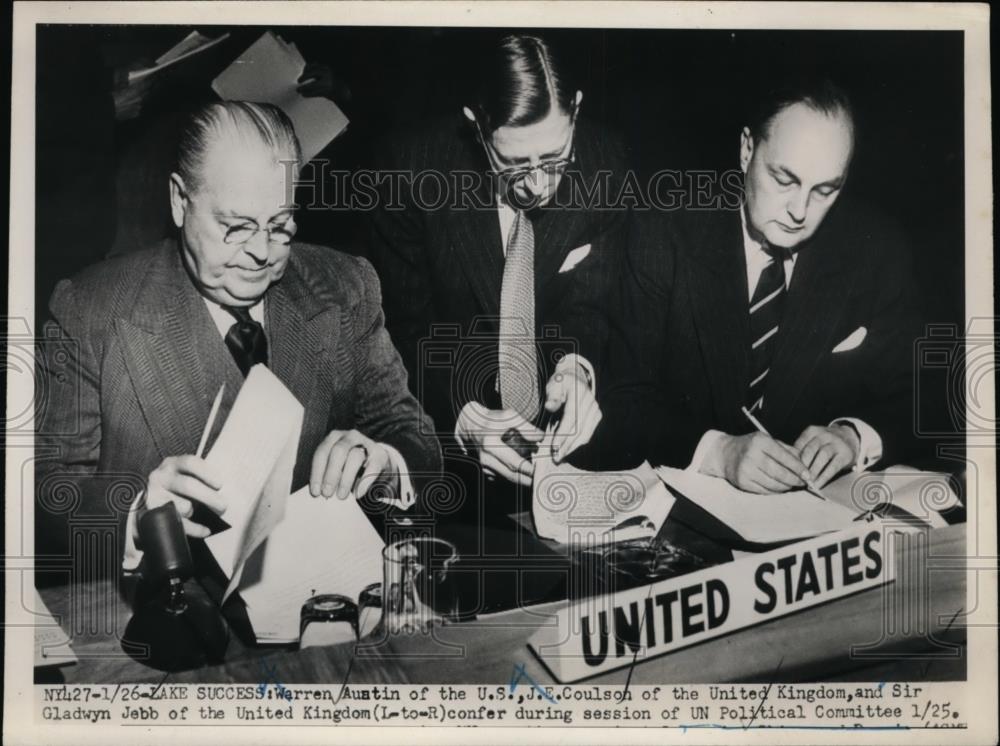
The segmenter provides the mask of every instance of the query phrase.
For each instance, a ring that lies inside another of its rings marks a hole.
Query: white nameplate
[[[891,554],[885,547],[887,532],[880,524],[858,526],[649,585],[614,594],[586,599],[558,611],[555,623],[539,628],[528,643],[559,682],[568,683],[626,666],[888,582],[896,577]]]

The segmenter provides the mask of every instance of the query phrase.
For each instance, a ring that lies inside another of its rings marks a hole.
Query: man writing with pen
[[[743,490],[760,493],[823,487],[844,470],[899,463],[912,449],[912,347],[919,330],[914,282],[906,249],[895,231],[868,208],[844,196],[857,136],[852,106],[845,93],[827,79],[798,79],[778,84],[761,96],[739,135],[739,165],[744,177],[740,203],[714,210],[642,214],[629,250],[613,339],[618,341],[612,390],[603,403],[606,423],[600,435],[604,443],[619,441],[631,462],[643,459],[721,477]]]

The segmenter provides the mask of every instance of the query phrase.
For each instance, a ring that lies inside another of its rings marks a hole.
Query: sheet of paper
[[[555,464],[551,456],[551,438],[543,440],[534,459],[532,514],[537,532],[540,537],[571,545],[594,545],[653,536],[658,532],[675,501],[647,462],[633,470],[618,472],[593,472],[577,468],[565,463]]]
[[[905,466],[893,466],[883,471],[871,472],[849,473],[824,488],[823,493],[829,499],[858,513],[862,513],[886,505],[892,505],[903,510],[934,528],[939,528],[948,525],[939,512],[959,506],[960,502],[945,474],[920,470]]]
[[[756,494],[739,490],[724,479],[708,476],[692,471],[660,467],[655,471],[667,485],[712,515],[749,542],[765,544],[801,539],[848,527],[853,523],[858,513],[830,499],[823,500],[803,490],[774,494]]]
[[[263,35],[212,82],[212,89],[223,99],[272,103],[282,109],[290,118],[300,141],[304,163],[310,161],[330,142],[347,128],[348,120],[338,106],[328,99],[320,97],[304,97],[295,90],[306,63],[296,47],[288,44],[269,31]]]
[[[196,31],[192,31],[189,35],[158,58],[155,66],[130,72],[127,81],[131,83],[156,73],[194,55],[204,52],[220,43],[229,37],[229,33],[225,33],[214,39],[210,39]]]
[[[221,493],[227,507],[222,517],[230,527],[209,537],[206,543],[230,581],[225,598],[236,588],[244,562],[282,518],[292,481],[292,475],[304,413],[303,407],[285,386],[266,366],[258,365],[251,369],[235,401],[224,426],[206,459],[222,473],[224,481]]]
[[[278,643],[297,640],[299,636],[299,615],[302,604],[315,594],[335,593],[347,596],[356,602],[362,590],[368,585],[382,580],[382,551],[384,542],[355,499],[313,498],[305,487],[288,497],[284,517],[250,559],[245,568],[239,590],[246,605],[250,621],[258,641]]]
[[[33,602],[34,628],[34,667],[73,664],[77,662],[77,658],[70,645],[69,639],[47,607],[36,589]]]

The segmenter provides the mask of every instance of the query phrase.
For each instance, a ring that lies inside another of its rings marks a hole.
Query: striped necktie
[[[248,308],[244,307],[222,306],[237,320],[230,328],[225,338],[225,343],[242,373],[245,377],[253,365],[259,363],[267,364],[268,358],[268,348],[266,336],[262,325],[251,317]]]
[[[539,381],[535,340],[534,257],[534,237],[532,224],[523,211],[517,211],[508,240],[501,288],[498,357],[498,385],[502,406],[516,411],[529,421],[535,421],[540,405]]]
[[[784,263],[785,253],[765,247],[765,251],[771,256],[770,262],[764,269],[759,278],[750,303],[749,312],[751,347],[751,378],[748,389],[747,400],[747,407],[751,412],[763,408],[764,404],[763,396],[766,380],[777,345],[778,335],[786,292]]]

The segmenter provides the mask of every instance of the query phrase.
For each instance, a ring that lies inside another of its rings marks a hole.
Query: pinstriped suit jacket
[[[49,324],[39,383],[41,413],[36,444],[36,534],[41,552],[85,552],[85,547],[67,547],[73,525],[93,524],[107,527],[106,544],[99,553],[108,573],[119,565],[127,510],[150,472],[167,456],[194,453],[217,390],[226,381],[226,393],[212,439],[221,427],[243,380],[204,304],[183,268],[177,243],[172,238],[155,247],[105,261],[58,285],[49,304],[55,321]],[[286,274],[265,296],[265,326],[269,341],[271,369],[306,408],[293,481],[295,490],[307,483],[313,450],[331,429],[355,429],[399,449],[412,473],[434,473],[440,470],[440,453],[431,423],[407,389],[406,372],[384,328],[379,283],[371,266],[364,260],[317,246],[294,244]]]
[[[632,452],[618,455],[626,465],[643,460],[682,467],[689,464],[698,441],[708,428],[741,435],[754,429],[741,412],[751,375],[747,275],[739,213],[735,211],[693,211],[645,214],[635,221],[614,324],[616,347],[608,397],[603,402],[605,417],[597,439],[608,450],[619,444]],[[777,347],[764,388],[765,405],[759,417],[774,436],[791,444],[808,425],[825,425],[838,417],[857,417],[872,426],[882,439],[885,465],[909,461],[919,449],[914,430],[913,393],[913,346],[921,331],[921,317],[912,261],[902,234],[889,220],[847,196],[837,202],[813,237],[800,248],[786,298]],[[839,344],[863,327],[868,335],[858,347],[842,351]]]
[[[482,176],[488,167],[482,146],[470,136],[466,121],[437,121],[404,137],[390,140],[381,150],[381,168],[425,175],[416,182],[430,204],[420,206],[411,190],[404,188],[393,195],[389,179],[383,181],[382,202],[371,214],[371,257],[385,289],[387,325],[409,371],[411,386],[442,434],[452,432],[457,414],[470,399],[499,407],[495,383],[499,307],[504,260],[496,201]],[[608,335],[607,311],[627,236],[628,209],[597,209],[599,196],[610,202],[621,193],[626,166],[625,150],[619,141],[582,118],[577,121],[574,142],[576,163],[561,181],[554,204],[536,211],[532,218],[535,236],[535,332],[543,339],[540,360],[544,382],[560,352],[583,352],[599,371]],[[459,173],[465,171],[476,188],[468,190],[463,200],[449,199],[435,206],[443,175],[454,198]],[[560,271],[571,251],[590,244],[590,253],[569,271]]]

